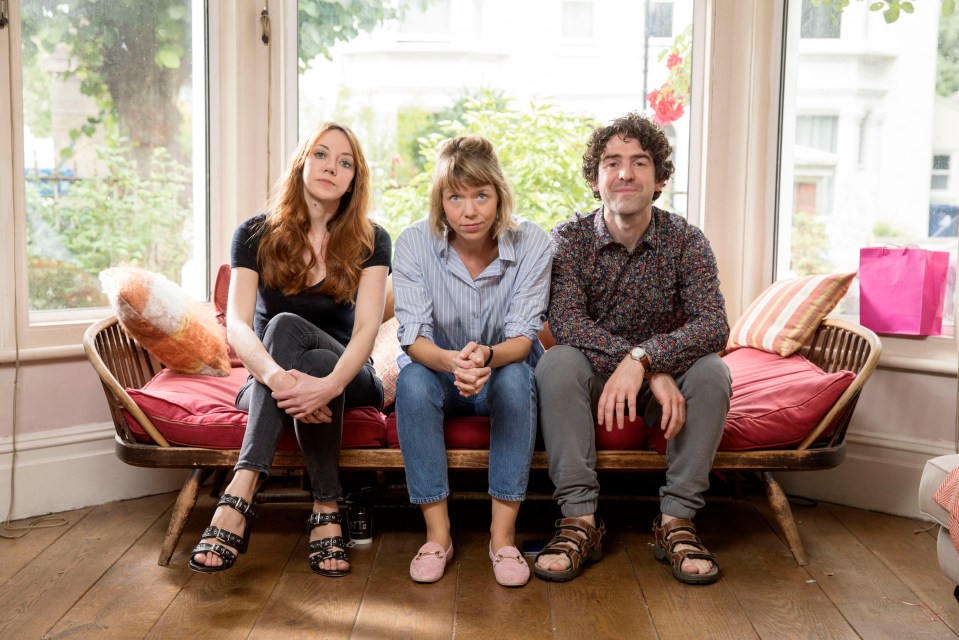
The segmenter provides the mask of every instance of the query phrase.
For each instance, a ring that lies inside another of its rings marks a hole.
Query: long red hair
[[[344,125],[328,122],[321,125],[302,140],[284,175],[274,187],[268,214],[260,230],[261,237],[257,257],[264,285],[270,288],[282,290],[286,296],[301,293],[312,285],[310,274],[317,262],[308,238],[311,224],[304,194],[303,169],[307,158],[319,138],[331,129],[341,131],[348,139],[354,158],[354,175],[351,187],[341,198],[338,213],[328,225],[329,236],[325,253],[326,277],[318,293],[328,295],[341,303],[354,301],[364,261],[372,255],[374,247],[374,228],[368,216],[370,205],[370,172],[359,142],[351,130]],[[303,257],[307,252],[311,258],[305,262]]]

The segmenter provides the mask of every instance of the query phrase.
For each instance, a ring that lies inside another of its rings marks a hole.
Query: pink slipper
[[[432,542],[426,542],[420,549],[410,564],[410,576],[414,581],[422,583],[432,583],[437,581],[443,576],[446,566],[453,556],[453,549],[452,544],[445,551],[439,544]]]
[[[512,546],[504,546],[494,554],[490,546],[489,557],[493,564],[493,569],[496,580],[499,585],[509,587],[516,587],[525,585],[528,581],[530,576],[530,570],[527,563],[518,549]]]

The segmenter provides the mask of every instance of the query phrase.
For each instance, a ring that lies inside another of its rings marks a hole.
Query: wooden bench
[[[159,372],[162,366],[137,342],[125,332],[114,315],[90,326],[83,337],[86,354],[101,380],[116,430],[116,455],[125,463],[141,467],[192,469],[179,493],[157,563],[163,566],[168,564],[196,501],[200,487],[213,472],[232,470],[238,458],[238,450],[170,446],[128,394],[125,388],[141,388]],[[800,445],[789,450],[718,451],[713,466],[714,471],[757,473],[762,480],[770,507],[789,547],[799,565],[808,564],[787,497],[773,475],[774,471],[806,471],[834,468],[845,458],[845,436],[861,390],[878,363],[881,346],[873,331],[842,319],[828,318],[822,322],[810,343],[801,353],[827,373],[845,370],[856,372],[856,378]],[[597,469],[606,471],[629,472],[666,471],[665,456],[652,450],[601,451],[597,451]],[[402,453],[397,449],[377,449],[342,449],[340,459],[340,468],[352,470],[403,470]],[[448,462],[451,469],[485,469],[488,465],[488,450],[448,450]],[[298,452],[278,451],[272,464],[275,470],[303,469],[303,460]],[[154,440],[155,444],[140,443],[133,436],[124,415],[125,409]],[[545,452],[536,451],[531,464],[534,469],[547,469]]]

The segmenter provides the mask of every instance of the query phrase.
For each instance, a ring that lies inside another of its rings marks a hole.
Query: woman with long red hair
[[[284,429],[294,427],[312,486],[313,512],[306,521],[310,529],[309,560],[313,572],[332,577],[346,575],[350,569],[337,502],[340,492],[338,463],[344,408],[359,406],[383,407],[383,390],[369,359],[383,315],[388,274],[391,268],[391,239],[385,230],[369,221],[370,178],[367,164],[356,136],[345,126],[326,122],[302,141],[274,192],[269,210],[240,223],[233,237],[227,321],[229,342],[251,375],[237,396],[236,406],[250,413],[235,473],[190,560],[191,570],[208,573],[230,569],[247,547],[255,514],[252,502],[257,482],[268,474],[279,437]]]

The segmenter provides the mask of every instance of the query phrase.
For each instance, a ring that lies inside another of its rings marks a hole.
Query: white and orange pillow
[[[755,300],[731,329],[726,349],[730,351],[743,347],[750,347],[785,357],[797,352],[812,336],[821,322],[835,307],[846,293],[857,273],[849,273],[807,276],[775,282]]]
[[[192,298],[179,286],[160,274],[135,267],[115,267],[100,272],[101,283],[124,330],[142,344],[144,348],[166,366],[177,373],[196,374],[222,377],[229,375],[231,368],[224,332],[212,310]]]

